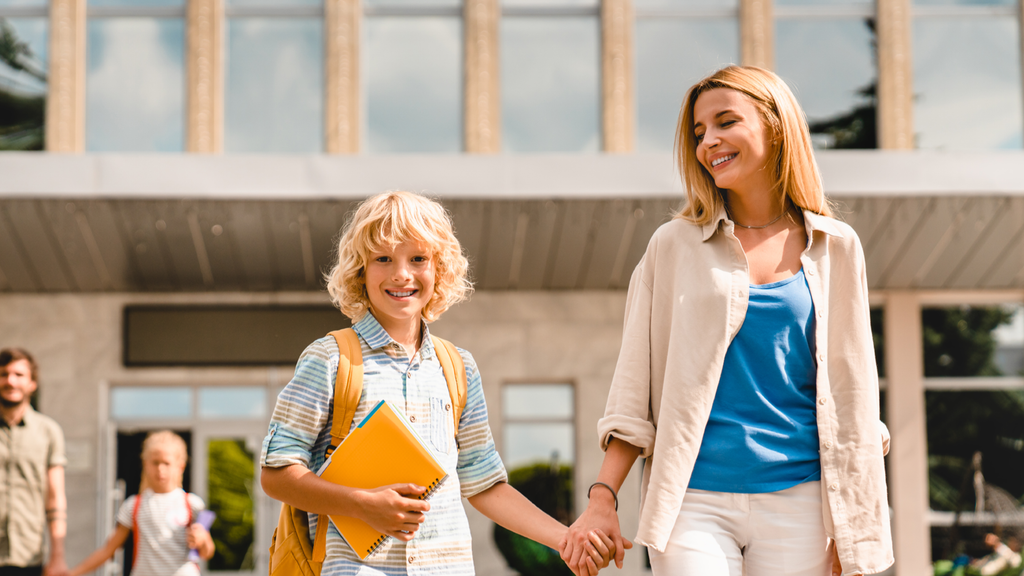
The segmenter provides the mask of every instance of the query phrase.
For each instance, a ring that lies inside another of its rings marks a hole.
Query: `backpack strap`
[[[334,406],[331,433],[331,443],[327,453],[328,458],[349,433],[362,391],[363,369],[361,345],[358,335],[352,328],[330,332],[336,341],[340,352],[334,392]]]
[[[132,517],[133,548],[132,553],[132,568],[134,569],[136,563],[139,555],[139,540],[138,519],[138,515],[142,498],[141,490],[140,493],[136,495],[136,499],[134,503]]]
[[[461,416],[467,400],[467,379],[464,361],[454,344],[446,340],[432,335],[435,352],[441,365],[449,391],[452,402],[455,434],[458,434]]]
[[[361,396],[363,377],[363,369],[361,345],[358,335],[351,327],[343,330],[333,331],[329,335],[334,337],[339,349],[339,360],[335,383],[330,447],[326,450],[328,458],[348,434]],[[321,564],[324,560],[326,555],[326,537],[329,525],[328,515],[319,514],[311,559]]]

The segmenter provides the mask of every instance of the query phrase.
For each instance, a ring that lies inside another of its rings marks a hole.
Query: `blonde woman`
[[[893,563],[883,462],[887,434],[879,421],[877,374],[873,351],[864,258],[858,238],[849,226],[832,218],[815,163],[805,116],[787,86],[775,74],[759,68],[729,66],[693,85],[682,106],[676,136],[677,161],[689,195],[687,207],[655,233],[629,285],[622,346],[599,435],[606,454],[586,510],[571,529],[562,556],[577,572],[591,545],[587,537],[598,528],[613,538],[618,564],[628,543],[619,533],[617,492],[638,456],[645,458],[637,542],[647,546],[656,576],[811,576],[878,573]]]

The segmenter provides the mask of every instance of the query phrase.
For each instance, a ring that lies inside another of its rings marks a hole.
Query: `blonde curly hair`
[[[336,265],[325,277],[329,294],[334,305],[354,322],[360,320],[370,308],[365,283],[365,270],[370,254],[384,247],[393,248],[405,241],[413,241],[427,245],[435,267],[435,280],[433,294],[421,314],[426,323],[434,321],[453,305],[468,298],[473,289],[468,276],[468,262],[454,233],[450,216],[438,202],[406,191],[391,191],[371,197],[362,202],[345,226],[338,244]]]

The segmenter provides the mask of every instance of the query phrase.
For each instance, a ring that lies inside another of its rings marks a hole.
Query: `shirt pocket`
[[[434,397],[430,397],[430,441],[436,451],[444,454],[448,454],[451,448],[453,419],[450,402],[450,398]]]

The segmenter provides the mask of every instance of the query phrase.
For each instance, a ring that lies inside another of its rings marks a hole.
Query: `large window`
[[[46,0],[0,0],[0,150],[41,150],[44,146],[45,103],[47,86],[47,39],[48,25]]]
[[[979,546],[985,532],[1006,528],[1016,530],[1019,503],[1024,496],[1024,432],[1024,352],[1024,305],[927,308],[922,311],[930,496],[933,550],[934,559],[950,559],[962,553],[978,556],[986,552]]]
[[[534,0],[503,0],[501,26],[501,71],[502,149],[509,152],[597,152],[600,148],[600,67],[598,0],[568,0],[545,2]]]
[[[643,151],[673,150],[675,131],[681,104],[687,90],[694,83],[715,70],[739,61],[738,0],[635,0],[636,19],[635,48],[636,57],[637,149]]]
[[[462,10],[460,0],[440,0],[413,2],[409,0],[365,0],[364,5],[366,16],[363,36],[365,79],[365,97],[366,151],[371,152],[457,152],[462,151]]]
[[[501,455],[509,475],[509,483],[545,512],[567,525],[573,521],[575,445],[575,402],[574,385],[567,383],[509,383],[502,386],[503,445]],[[496,544],[510,567],[522,574],[561,574],[566,569],[556,552],[496,525],[494,533]]]
[[[184,20],[185,0],[88,0],[86,103],[86,149],[91,152],[130,151],[181,152],[184,148],[184,53],[185,45]]]
[[[1024,126],[1021,78],[1020,20],[1016,0],[915,0],[913,33],[914,119],[917,147],[922,149],[969,150],[1020,149],[1024,146]]]
[[[873,2],[862,0],[779,0],[776,6],[776,50],[777,72],[790,86],[807,115],[815,146],[821,148],[877,148],[876,117],[877,66],[874,48],[876,40]]]
[[[225,151],[236,152],[314,153],[324,150],[324,58],[323,9],[321,0],[226,0],[227,20],[225,102]]]

